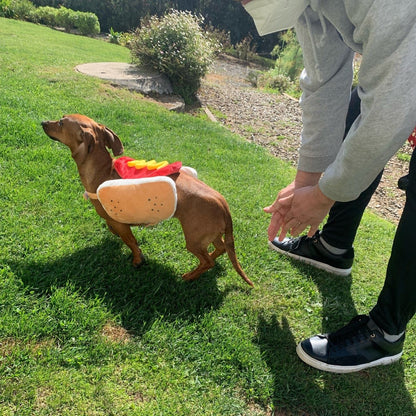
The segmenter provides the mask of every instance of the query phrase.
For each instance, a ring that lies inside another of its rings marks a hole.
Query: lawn
[[[261,210],[274,199],[276,192],[293,178],[294,172],[290,165],[269,155],[266,150],[228,132],[221,125],[185,114],[175,114],[142,100],[140,95],[73,71],[76,64],[109,61],[130,62],[128,49],[98,40],[58,32],[42,26],[0,18],[0,415],[221,415],[416,415],[415,322],[410,322],[402,361],[393,365],[348,375],[326,374],[305,366],[296,356],[295,345],[302,339],[318,332],[334,330],[358,313],[366,313],[374,304],[382,286],[395,226],[367,212],[356,239],[356,259],[351,277],[336,277],[278,256],[267,248],[268,217]],[[44,135],[40,122],[74,112],[83,113],[115,130],[125,145],[125,154],[135,158],[176,161],[197,168],[200,178],[221,192],[227,198],[233,215],[237,256],[256,288],[252,289],[239,278],[226,257],[219,258],[217,266],[194,282],[183,282],[180,276],[195,264],[193,256],[187,253],[178,220],[172,220],[135,232],[148,263],[138,270],[132,269],[129,250],[109,232],[90,204],[82,198],[83,189],[68,149]]]

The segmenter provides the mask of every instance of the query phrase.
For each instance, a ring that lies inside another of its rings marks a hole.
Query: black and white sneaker
[[[286,237],[283,241],[279,241],[276,237],[273,241],[269,241],[269,247],[274,250],[280,253],[313,266],[319,269],[341,276],[348,276],[351,272],[354,256],[354,252],[353,248],[348,249],[346,253],[339,255],[335,255],[328,251],[322,244],[319,237],[319,232],[318,230],[312,238],[305,235],[300,237],[290,239]]]
[[[299,358],[307,364],[315,368],[325,371],[337,373],[349,373],[380,365],[387,365],[399,360],[402,355],[402,351],[405,335],[404,333],[396,342],[389,342],[384,337],[384,333],[368,315],[360,315],[352,319],[349,324],[334,333],[322,335],[317,335],[303,341],[298,345],[296,350]]]

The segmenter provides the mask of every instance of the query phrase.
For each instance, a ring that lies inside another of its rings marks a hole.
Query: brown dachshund
[[[203,273],[214,266],[214,261],[217,257],[226,252],[239,275],[251,286],[254,285],[245,274],[238,262],[235,252],[231,214],[227,203],[222,195],[188,173],[181,171],[170,176],[176,185],[177,199],[177,206],[174,217],[178,218],[182,226],[186,242],[186,248],[199,259],[199,265],[193,270],[182,276],[184,280],[195,280]],[[121,155],[123,151],[123,146],[117,135],[108,128],[83,115],[77,114],[65,115],[61,120],[41,122],[45,132],[49,137],[66,145],[71,150],[72,156],[77,165],[81,181],[87,192],[95,194],[99,185],[106,181],[121,178],[113,167],[113,160],[106,148],[110,148],[115,156]],[[111,232],[121,237],[124,243],[131,249],[133,256],[133,264],[136,268],[141,265],[144,258],[130,227],[137,224],[127,224],[116,221],[109,216],[98,199],[90,199],[100,217],[105,219]],[[215,250],[208,254],[208,246],[213,243]]]

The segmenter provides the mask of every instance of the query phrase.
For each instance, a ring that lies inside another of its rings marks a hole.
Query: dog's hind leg
[[[186,246],[187,250],[197,257],[200,263],[195,269],[190,272],[186,273],[182,276],[183,279],[189,281],[197,279],[201,274],[214,267],[215,263],[213,259],[208,252],[207,247],[208,249],[208,244],[201,242],[191,242],[191,243],[187,241],[187,245]]]
[[[225,244],[223,239],[222,236],[218,236],[213,242],[212,244],[214,245],[215,249],[215,250],[210,253],[210,256],[212,260],[214,260],[218,257],[226,252]]]

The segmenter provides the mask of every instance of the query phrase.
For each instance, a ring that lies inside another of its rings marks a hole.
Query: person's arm
[[[343,138],[352,82],[352,65],[353,53],[342,41],[330,22],[325,22],[325,33],[318,15],[308,8],[298,22],[296,29],[303,51],[305,65],[308,69],[303,71],[301,81],[303,92],[301,101],[303,122],[302,142],[296,179],[278,194],[275,202],[263,210],[272,215],[268,233],[269,240],[273,240],[278,233],[281,240],[289,230],[295,236],[310,225],[309,234],[313,234],[334,202],[323,194],[317,184],[323,171],[335,159]],[[324,36],[327,41],[324,49],[320,42]],[[302,198],[306,201],[305,205],[301,204]],[[314,42],[320,43],[318,47]]]
[[[353,74],[353,61],[354,53],[344,42],[332,24],[322,16],[321,17],[309,7],[299,19],[295,28],[297,36],[302,48],[305,68],[300,76],[300,85],[303,93],[300,101],[303,126],[301,137],[301,146],[299,151],[298,170],[310,172],[323,172],[335,159],[343,140],[345,129],[345,122],[350,99]]]
[[[401,3],[400,7],[386,0],[366,9],[361,20],[355,20],[354,39],[361,44],[363,54],[360,71],[358,92],[361,99],[361,114],[353,125],[344,141],[339,148],[333,146],[340,137],[339,130],[336,137],[331,135],[331,130],[335,128],[334,124],[341,124],[341,131],[344,126],[335,102],[339,95],[346,88],[345,65],[340,65],[342,53],[337,52],[337,43],[342,51],[341,38],[332,32],[332,25],[327,26],[327,35],[319,37],[320,20],[312,13],[310,7],[305,13],[315,19],[309,24],[313,31],[308,30],[304,15],[296,29],[304,51],[306,71],[302,80],[304,94],[302,101],[304,128],[298,168],[307,171],[325,171],[320,181],[320,189],[329,198],[339,201],[349,201],[355,199],[371,183],[387,162],[402,145],[416,124],[416,85],[414,81],[416,64],[416,10],[410,3]],[[329,62],[334,70],[332,79],[327,77],[331,74],[324,56],[325,49],[333,56]],[[320,45],[313,53],[312,44],[319,38]],[[338,84],[340,89],[334,88],[334,81]],[[334,107],[334,111],[330,112],[328,107]]]

